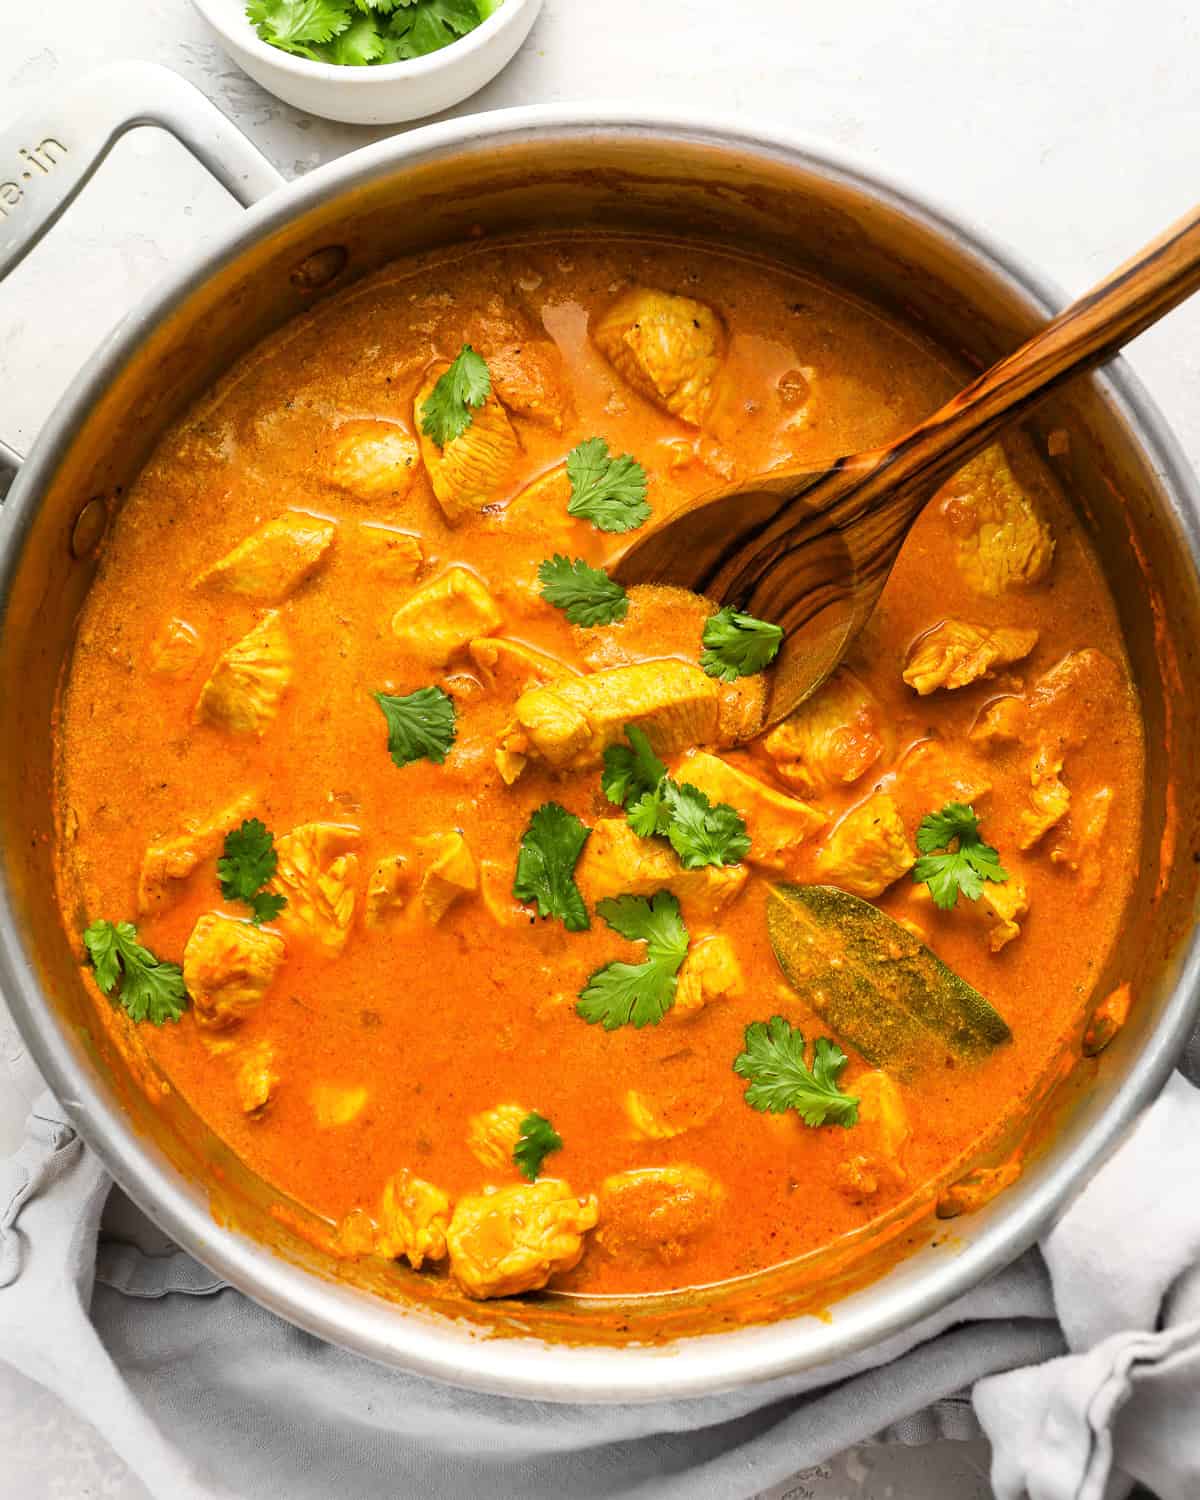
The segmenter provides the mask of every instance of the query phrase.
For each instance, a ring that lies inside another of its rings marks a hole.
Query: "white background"
[[[547,0],[542,18],[510,70],[460,111],[542,101],[617,98],[782,125],[844,148],[987,228],[1072,292],[1083,290],[1200,199],[1200,13],[1180,0],[869,0]],[[34,256],[0,287],[0,437],[25,451],[78,363],[111,325],[188,244],[230,222],[238,211],[173,142],[141,130],[121,143],[94,183]],[[0,0],[0,124],[70,87],[71,79],[105,61],[138,56],[172,65],[211,96],[289,177],[390,131],[335,126],[306,117],[262,94],[216,47],[185,0]],[[0,1494],[23,1500],[144,1500],[144,1493],[89,1430],[66,1417],[55,1403],[0,1369]],[[983,1500],[989,1493],[983,1444],[919,1451],[865,1450],[796,1480],[786,1500]],[[1200,456],[1200,303],[1139,340],[1129,356],[1195,460]],[[11,1148],[36,1081],[0,1003],[0,1153]]]

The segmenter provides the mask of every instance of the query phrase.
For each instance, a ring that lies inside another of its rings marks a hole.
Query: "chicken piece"
[[[1034,847],[1046,833],[1065,817],[1070,807],[1070,791],[1061,779],[1063,760],[1061,753],[1052,746],[1044,744],[1039,747],[1031,766],[1030,775],[1032,789],[1029,807],[1021,811],[1019,821],[1018,849],[1025,850]]]
[[[349,851],[360,841],[360,830],[352,825],[321,822],[301,825],[276,841],[277,867],[267,889],[287,899],[276,921],[285,932],[317,945],[329,958],[340,954],[346,942],[355,907],[355,885],[358,873],[358,857]]]
[[[180,832],[150,844],[143,857],[138,881],[137,908],[139,917],[162,910],[176,899],[180,886],[201,863],[216,856],[222,848],[225,834],[237,827],[249,816],[255,804],[255,796],[244,794],[206,819],[186,819]]]
[[[1050,571],[1055,543],[1048,524],[1038,505],[1020,486],[1001,444],[993,444],[957,472],[944,488],[941,508],[956,539],[956,559],[962,576],[970,588],[981,596],[994,597],[1008,591],[1028,588],[1042,581]]]
[[[762,746],[775,765],[776,774],[806,795],[820,795],[830,789],[852,785],[893,749],[892,731],[878,702],[868,688],[848,668],[841,668],[811,697],[766,736]]]
[[[206,722],[235,733],[260,736],[278,712],[281,700],[291,681],[293,660],[291,646],[278,611],[271,611],[249,632],[219,657],[199,696],[194,715],[196,723]]]
[[[1023,1169],[1023,1161],[1019,1153],[996,1166],[977,1168],[947,1190],[938,1201],[936,1208],[937,1218],[946,1219],[977,1211],[1019,1178]]]
[[[241,1021],[256,1008],[274,979],[285,953],[285,944],[279,936],[248,923],[212,911],[199,917],[186,944],[182,965],[185,986],[192,999],[197,1026],[220,1031]]]
[[[393,584],[407,583],[415,579],[424,564],[424,550],[419,536],[377,523],[365,522],[360,524],[360,535],[370,555],[369,569],[373,577],[384,583]]]
[[[545,1286],[553,1275],[572,1269],[583,1255],[583,1235],[596,1225],[598,1214],[596,1197],[576,1198],[566,1182],[544,1178],[534,1183],[485,1190],[482,1194],[465,1196],[456,1204],[447,1235],[451,1274],[469,1296],[480,1298],[511,1296]]]
[[[455,566],[416,591],[393,615],[391,625],[393,635],[416,661],[430,668],[443,668],[453,655],[477,638],[486,636],[499,629],[503,619],[494,598],[482,581],[465,567]]]
[[[509,1102],[472,1116],[468,1123],[467,1146],[484,1167],[495,1172],[503,1172],[514,1168],[513,1153],[520,1137],[521,1125],[531,1111],[520,1105]]]
[[[430,835],[415,840],[422,866],[419,884],[421,907],[428,921],[435,925],[440,922],[452,905],[462,896],[476,892],[479,883],[476,862],[461,832],[455,831]]]
[[[853,894],[868,898],[877,896],[913,867],[916,858],[894,799],[885,793],[876,793],[847,813],[835,827],[817,856],[816,864],[822,878]]]
[[[198,664],[202,650],[202,642],[196,629],[189,623],[172,615],[160,627],[150,644],[148,652],[149,669],[154,675],[179,679],[187,677]]]
[[[718,739],[721,744],[738,744],[754,738],[761,732],[767,705],[767,679],[765,673],[757,673],[737,679],[734,683],[721,682],[718,716]]]
[[[968,739],[990,750],[998,746],[1005,746],[1019,743],[1028,728],[1028,710],[1024,699],[1016,696],[1006,696],[994,700],[983,708],[968,733]]]
[[[572,634],[581,659],[592,672],[630,666],[648,659],[678,658],[684,660],[698,661],[702,633],[706,622],[715,612],[715,605],[690,590],[670,585],[652,584],[634,584],[627,591],[627,613],[623,619],[601,626],[572,626]]]
[[[711,922],[733,901],[745,884],[749,873],[745,865],[711,866],[686,870],[666,841],[640,839],[624,818],[601,818],[596,822],[577,865],[574,876],[586,903],[592,907],[600,899],[626,894],[648,897],[663,889],[671,891],[681,902],[685,920],[692,916],[703,922]]]
[[[523,306],[494,297],[485,308],[468,321],[465,331],[466,341],[487,361],[493,392],[509,411],[562,432],[564,417],[572,407],[562,356],[539,318]]]
[[[634,723],[645,732],[657,754],[668,755],[696,745],[715,743],[718,737],[718,685],[697,666],[674,660],[658,660],[563,680],[525,692],[514,706],[514,719],[502,733],[500,748],[510,768],[504,779],[517,779],[528,757],[539,757],[555,770],[580,770],[600,765],[604,749],[624,738],[626,724]]]
[[[728,999],[740,999],[745,992],[744,977],[732,943],[726,936],[712,935],[692,943],[678,975],[675,1002],[665,1018],[669,1021],[693,1019],[708,1003]]]
[[[405,427],[397,423],[375,420],[346,422],[338,428],[330,477],[335,485],[361,500],[372,501],[388,498],[400,499],[407,495],[419,466],[420,452],[417,441]]]
[[[337,531],[335,523],[298,511],[289,511],[263,525],[193,580],[192,587],[209,589],[267,603],[280,603],[317,568],[333,542]]]
[[[1079,876],[1079,885],[1084,894],[1091,895],[1100,887],[1104,869],[1101,847],[1113,801],[1113,788],[1101,785],[1076,798],[1071,812],[1069,837],[1059,840],[1049,852],[1052,863],[1063,864]]]
[[[824,813],[800,800],[773,790],[764,783],[705,751],[697,751],[682,760],[676,770],[677,781],[698,787],[714,803],[725,803],[735,808],[743,817],[752,844],[746,859],[751,864],[777,871],[785,871],[797,850],[829,821]]]
[[[1083,1056],[1096,1056],[1107,1047],[1127,1022],[1133,1000],[1131,985],[1126,981],[1119,985],[1100,1001],[1093,1012],[1084,1033],[1082,1044]]]
[[[836,1174],[840,1190],[853,1201],[862,1201],[874,1195],[882,1184],[897,1186],[908,1180],[902,1153],[912,1133],[900,1089],[891,1077],[883,1071],[873,1070],[855,1079],[850,1091],[859,1099],[858,1123],[851,1135],[852,1154],[838,1166]]]
[[[716,382],[726,350],[726,336],[720,319],[711,308],[693,299],[650,288],[634,287],[623,293],[591,327],[591,339],[621,376],[642,395],[691,426],[700,426],[713,400]]]
[[[423,431],[424,406],[444,368],[431,375],[417,397],[414,418],[434,493],[448,523],[452,526],[498,500],[519,456],[520,446],[506,411],[493,392],[481,407],[474,409],[471,423],[464,432],[441,447]]]
[[[235,1059],[234,1076],[234,1091],[241,1109],[248,1115],[260,1115],[273,1097],[279,1081],[274,1065],[275,1058],[273,1045],[268,1040],[259,1040],[251,1046],[241,1050]]]
[[[666,1263],[680,1259],[693,1241],[710,1230],[724,1202],[726,1193],[720,1182],[696,1166],[678,1165],[627,1170],[606,1177],[600,1188],[600,1225],[595,1240],[607,1254],[619,1257],[649,1254]]]
[[[479,888],[484,907],[495,922],[502,927],[536,929],[538,920],[535,907],[517,901],[513,894],[515,862],[483,859],[479,861]]]
[[[985,882],[976,906],[989,922],[988,942],[990,951],[996,953],[1021,934],[1020,922],[1029,912],[1028,892],[1025,881],[1011,872],[1006,882]]]
[[[917,743],[905,754],[896,771],[896,793],[899,800],[912,803],[912,812],[920,807],[922,816],[930,809],[952,802],[977,803],[992,791],[991,779],[969,754],[957,746],[951,749],[939,740],[927,739]]]
[[[361,1114],[368,1100],[368,1090],[363,1086],[344,1086],[318,1082],[312,1087],[311,1096],[315,1123],[319,1129],[336,1129],[351,1123]]]
[[[636,1140],[668,1140],[704,1125],[720,1108],[720,1099],[714,1094],[698,1097],[692,1088],[680,1090],[656,1090],[652,1092],[630,1090],[625,1094],[624,1106],[631,1125],[631,1137]]]
[[[469,643],[469,654],[489,691],[515,699],[531,688],[567,677],[582,675],[560,659],[521,642],[501,637],[482,637]]]
[[[921,696],[926,696],[940,688],[954,690],[994,675],[994,668],[1010,665],[1026,657],[1036,645],[1039,634],[1036,629],[978,627],[958,619],[946,619],[920,636],[909,649],[902,679]]]
[[[368,882],[364,913],[364,924],[370,928],[379,926],[387,914],[406,905],[413,879],[407,858],[399,853],[386,856],[378,861]]]
[[[406,1168],[392,1176],[385,1185],[381,1198],[379,1227],[375,1234],[374,1253],[388,1259],[406,1258],[414,1270],[419,1270],[424,1262],[441,1260],[447,1253],[446,1237],[450,1219],[450,1200],[443,1191],[413,1174]]]
[[[504,529],[525,537],[544,539],[547,552],[563,551],[575,556],[579,549],[578,542],[591,530],[587,522],[571,516],[566,509],[572,497],[572,485],[564,462],[542,474],[522,489],[505,507],[498,520]]]

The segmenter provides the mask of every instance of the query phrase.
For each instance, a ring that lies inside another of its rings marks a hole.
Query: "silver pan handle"
[[[167,68],[147,62],[125,62],[97,70],[72,85],[62,99],[49,99],[0,133],[0,281],[14,268],[50,229],[99,166],[115,142],[131,129],[152,124],[166,130],[184,145],[242,205],[249,206],[282,185],[284,179],[250,141],[198,89]],[[0,440],[0,499],[6,493],[20,463],[20,455]]]

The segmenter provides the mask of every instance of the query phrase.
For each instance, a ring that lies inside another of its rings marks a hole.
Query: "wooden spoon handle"
[[[821,515],[825,528],[840,530],[870,515],[869,544],[858,557],[857,586],[868,594],[882,586],[905,534],[937,484],[988,443],[1001,427],[1069,378],[1105,360],[1200,287],[1200,211],[1196,209],[1065,310],[1017,350],[997,363],[896,444],[841,464],[782,508],[761,532],[725,561],[714,593],[766,617],[791,593],[779,564],[802,535],[812,535],[814,513]]]

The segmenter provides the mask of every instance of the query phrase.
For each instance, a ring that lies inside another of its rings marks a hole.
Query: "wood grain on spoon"
[[[845,457],[817,471],[780,468],[696,498],[661,525],[635,537],[610,571],[622,584],[667,583],[683,586],[783,627],[786,639],[770,676],[767,724],[781,720],[829,676],[869,617],[910,528],[940,483],[1015,420],[1064,381],[1110,357],[1200,287],[1200,211],[1193,211],[903,437],[887,447]]]

